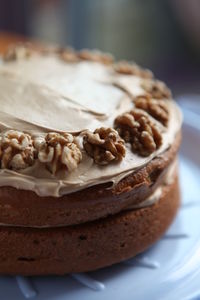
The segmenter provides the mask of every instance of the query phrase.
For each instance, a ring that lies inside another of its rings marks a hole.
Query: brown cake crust
[[[108,189],[109,184],[104,184],[92,187],[57,198],[53,197],[41,197],[31,191],[19,190],[12,187],[0,187],[0,206],[1,210],[0,219],[0,223],[11,225],[40,227],[41,226],[65,226],[78,224],[99,219],[107,216],[116,214],[127,207],[139,203],[152,194],[157,187],[162,184],[164,176],[169,166],[174,160],[178,151],[181,139],[181,133],[178,133],[174,143],[171,147],[158,157],[149,162],[147,165],[131,174],[120,181],[116,186]]]
[[[179,205],[179,190],[177,176],[173,183],[164,187],[159,201],[153,205],[145,208],[122,212],[114,216],[110,216],[106,218],[88,223],[74,226],[69,226],[61,228],[44,228],[46,229],[7,227],[0,227],[0,274],[9,274],[39,275],[48,274],[63,274],[73,272],[79,272],[92,270],[113,264],[133,256],[143,251],[159,239],[166,230],[172,221]]]

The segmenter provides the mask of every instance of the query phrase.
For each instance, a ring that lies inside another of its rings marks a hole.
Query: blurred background
[[[98,48],[104,51],[111,52],[118,58],[122,58],[135,61],[145,67],[152,69],[157,77],[167,82],[177,96],[184,93],[189,94],[196,94],[200,92],[200,0],[95,0],[0,0],[0,31],[5,31],[28,37],[35,38],[44,41],[63,45],[71,44],[75,49],[86,48]]]

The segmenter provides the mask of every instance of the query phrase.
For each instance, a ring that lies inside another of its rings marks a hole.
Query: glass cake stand
[[[178,214],[174,222],[161,240],[147,251],[140,255],[116,265],[94,272],[79,274],[73,274],[60,277],[56,276],[42,277],[32,277],[28,278],[19,276],[15,277],[4,276],[0,277],[0,299],[13,300],[23,300],[27,298],[31,298],[35,300],[64,300],[68,299],[73,300],[101,300],[119,299],[128,300],[134,299],[141,300],[180,300],[191,300],[200,299],[200,192],[200,157],[199,153],[200,145],[200,113],[198,116],[198,109],[194,106],[190,107],[182,101],[182,106],[185,116],[185,120],[183,128],[183,141],[180,158],[180,179],[182,195],[182,204]]]

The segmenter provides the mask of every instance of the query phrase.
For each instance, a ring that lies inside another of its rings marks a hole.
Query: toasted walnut
[[[58,52],[59,56],[63,61],[67,62],[71,62],[71,63],[79,61],[78,55],[77,54],[74,49],[70,48],[66,48],[64,49],[60,49]]]
[[[84,148],[89,155],[94,159],[95,163],[99,164],[100,165],[106,165],[114,161],[121,161],[122,159],[125,155],[125,150],[124,141],[119,137],[118,132],[111,128],[106,128],[103,127],[96,129],[93,133],[88,131],[84,136],[83,140],[83,144]]]
[[[150,95],[143,95],[135,98],[134,103],[135,103],[135,107],[143,110],[150,114],[153,117],[160,122],[165,126],[167,126],[169,117],[169,112],[165,101],[162,100],[158,101],[154,99],[151,98]]]
[[[145,80],[141,83],[141,87],[148,93],[153,97],[151,98],[160,99],[167,98],[167,99],[171,98],[171,92],[165,84],[165,83],[162,82],[158,80]]]
[[[160,133],[155,124],[149,119],[147,115],[135,109],[129,112],[123,114],[119,116],[115,119],[115,127],[119,133],[120,136],[127,142],[131,143],[133,152],[135,152],[142,156],[148,156],[155,151],[161,146],[162,142],[162,138]]]
[[[4,169],[10,169],[17,170],[24,169],[34,164],[34,158],[35,150],[33,144],[32,138],[29,134],[18,131],[10,130],[7,131],[2,133],[1,132],[0,145],[0,152],[1,168]]]
[[[3,59],[6,61],[12,61],[21,59],[30,57],[32,52],[32,50],[28,47],[25,45],[13,45],[15,46],[10,46],[4,54]]]
[[[131,63],[126,61],[120,61],[114,65],[114,70],[118,73],[124,74],[127,75],[135,75],[144,78],[152,78],[153,76],[152,72],[150,70],[144,69],[143,69],[136,64],[135,63]]]
[[[102,64],[108,65],[113,63],[113,59],[114,60],[112,55],[108,53],[103,53],[99,51],[95,50],[90,50],[84,49],[78,53],[79,58],[83,60],[85,60],[97,62],[104,63]]]
[[[80,162],[82,158],[82,155],[80,150],[75,142],[74,137],[70,134],[66,133],[62,134],[52,132],[47,134],[44,138],[40,139],[35,139],[34,144],[38,152],[38,158],[40,162],[45,163],[49,171],[55,175],[57,171],[62,169],[66,169],[70,172],[77,168],[77,166]]]

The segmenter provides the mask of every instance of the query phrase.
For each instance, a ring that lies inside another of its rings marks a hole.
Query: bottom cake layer
[[[74,272],[83,272],[93,270],[114,264],[131,257],[145,250],[162,236],[172,221],[178,209],[180,199],[179,192],[178,177],[172,183],[163,187],[160,200],[153,205],[145,208],[121,212],[120,214],[86,224],[66,227],[35,229],[37,228],[0,227],[0,274],[6,274],[37,275],[58,274],[62,274]]]

